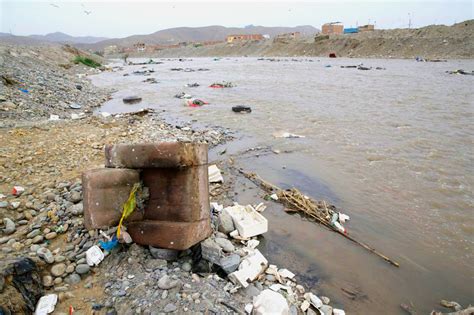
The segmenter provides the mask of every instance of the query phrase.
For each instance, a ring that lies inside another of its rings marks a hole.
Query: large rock
[[[175,168],[205,165],[208,163],[207,157],[208,145],[203,143],[160,142],[160,143],[126,144],[106,145],[105,149],[106,163],[106,167],[121,168]]]
[[[12,220],[8,218],[4,218],[3,221],[5,228],[3,230],[4,233],[8,235],[14,233],[16,229],[16,225],[15,224]]]
[[[92,229],[105,228],[117,225],[121,217],[121,213],[123,204],[128,198],[134,184],[140,181],[139,176],[139,172],[135,170],[123,169],[96,169],[84,172],[82,176],[83,190],[83,200],[84,224],[87,229]],[[141,219],[141,215],[139,211],[135,211],[128,220]]]
[[[266,289],[260,293],[257,297],[254,297],[253,304],[253,313],[251,314],[258,315],[265,315],[269,314],[276,315],[289,315],[289,307],[287,302],[285,298],[279,293],[273,291],[269,289]]]
[[[0,314],[32,314],[38,301],[43,294],[43,289],[42,280],[38,272],[36,264],[29,258],[15,258],[13,259],[4,259],[0,260]]]

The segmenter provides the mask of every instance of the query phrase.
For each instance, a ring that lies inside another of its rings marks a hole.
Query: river
[[[191,60],[160,59],[164,64],[141,66],[126,66],[122,71],[102,73],[91,78],[96,85],[115,88],[118,92],[99,110],[112,113],[131,111],[146,107],[164,110],[166,116],[203,125],[218,125],[237,131],[237,141],[225,146],[229,155],[247,147],[268,146],[284,153],[237,159],[238,165],[284,187],[294,186],[316,199],[326,199],[343,209],[352,219],[345,225],[351,235],[366,242],[401,264],[397,269],[338,235],[318,225],[284,213],[279,205],[273,204],[263,213],[269,220],[269,230],[262,245],[269,260],[300,275],[319,293],[330,297],[350,314],[403,314],[398,304],[411,302],[424,315],[438,305],[441,299],[454,300],[465,306],[474,302],[474,157],[473,96],[474,76],[450,75],[447,70],[474,70],[474,60],[423,63],[410,60],[323,58],[282,58],[278,61],[260,60],[256,58],[195,58]],[[209,102],[206,106],[195,108],[183,106],[183,101],[172,96],[183,91]],[[257,191],[248,191],[237,196],[237,201],[256,203],[260,201]],[[236,87],[224,89],[212,89],[207,86],[216,81],[232,81]],[[136,105],[123,105],[122,97],[139,94],[144,100]],[[235,114],[230,109],[236,105],[248,105],[253,109],[251,114]],[[275,138],[274,134],[283,131],[306,136],[302,138]],[[155,69],[150,76],[122,74],[145,69]],[[374,68],[367,71],[339,67],[360,64]],[[360,294],[354,299],[349,298],[340,288],[355,290]],[[169,70],[175,67],[210,70],[189,72]],[[202,85],[193,89],[183,86],[194,81]],[[146,78],[156,78],[157,84],[143,83]]]

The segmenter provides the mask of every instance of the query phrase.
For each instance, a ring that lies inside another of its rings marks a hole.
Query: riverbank
[[[99,267],[87,269],[83,264],[84,251],[99,238],[96,232],[90,234],[83,229],[81,209],[81,185],[77,178],[83,170],[103,166],[103,146],[107,143],[175,140],[208,142],[212,148],[210,158],[223,170],[224,184],[211,186],[211,200],[228,206],[237,201],[242,204],[255,204],[263,202],[269,207],[263,214],[269,219],[269,232],[260,238],[262,251],[269,261],[296,273],[296,281],[291,288],[298,295],[297,304],[305,300],[296,283],[303,285],[303,290],[329,296],[332,306],[345,309],[350,313],[397,313],[394,309],[402,302],[409,302],[411,297],[389,299],[383,294],[367,293],[364,286],[372,281],[363,276],[362,287],[350,283],[338,284],[333,291],[323,287],[329,278],[337,275],[326,272],[320,268],[326,260],[343,274],[345,268],[357,268],[359,274],[365,274],[363,264],[374,264],[371,273],[383,271],[385,276],[402,279],[396,270],[349,243],[333,232],[324,230],[296,215],[292,216],[285,213],[282,205],[264,199],[266,194],[233,170],[238,166],[263,171],[262,175],[276,183],[301,182],[309,195],[334,197],[329,190],[325,195],[325,185],[317,186],[310,174],[299,172],[294,164],[311,165],[297,154],[312,146],[304,139],[282,139],[276,145],[270,142],[271,133],[268,125],[260,127],[270,136],[265,140],[272,144],[262,147],[244,134],[249,124],[257,125],[259,121],[272,121],[279,126],[284,126],[278,119],[289,102],[281,97],[279,103],[270,102],[272,110],[256,107],[250,116],[236,114],[230,111],[229,103],[242,101],[233,99],[232,91],[250,93],[249,86],[261,88],[258,84],[244,86],[248,76],[238,78],[237,86],[227,91],[212,91],[206,86],[186,89],[191,93],[208,97],[213,101],[211,106],[194,109],[182,106],[182,100],[174,99],[173,95],[192,79],[199,77],[200,82],[212,80],[225,74],[238,75],[210,60],[191,65],[192,61],[164,60],[150,76],[160,83],[149,84],[141,74],[133,75],[133,71],[144,70],[141,66],[124,66],[92,77],[94,82],[114,86],[117,90],[112,99],[96,111],[97,117],[86,113],[82,119],[70,119],[73,113],[79,114],[77,109],[58,114],[61,121],[44,120],[25,126],[27,121],[20,120],[17,128],[0,128],[1,140],[5,145],[1,153],[2,176],[0,187],[8,202],[7,208],[1,208],[3,219],[7,213],[15,224],[16,231],[2,240],[2,258],[25,254],[39,262],[44,282],[48,285],[49,291],[60,293],[59,312],[67,312],[70,304],[80,312],[87,313],[94,309],[104,313],[114,310],[119,314],[135,311],[147,313],[166,308],[178,312],[196,311],[232,312],[232,306],[242,311],[255,295],[274,282],[272,277],[257,281],[252,288],[231,293],[228,280],[213,273],[204,275],[189,270],[190,257],[186,255],[177,261],[168,263],[153,257],[153,252],[140,246],[132,245],[111,253]],[[129,92],[127,88],[143,97],[142,103],[124,108],[118,106]],[[154,106],[156,111],[108,116],[105,111],[134,111],[149,104]],[[354,212],[354,229],[351,233],[363,233],[370,228],[358,214]],[[209,65],[210,71],[179,72],[169,70],[177,64],[197,68]],[[32,245],[49,248],[55,258],[51,265],[38,256],[38,248]],[[12,185],[22,185],[27,191],[18,198],[9,195]],[[340,259],[327,259],[327,252],[339,251],[345,255],[348,266]],[[218,121],[219,125],[232,121],[241,128],[229,129],[215,126],[209,120]],[[168,277],[179,282],[167,289],[163,279],[161,287],[155,282]],[[64,263],[65,272],[58,276],[52,275],[52,267]],[[309,254],[317,257],[307,266],[302,258]],[[362,259],[354,264],[352,260],[355,253],[362,254]],[[294,170],[291,181],[281,173]],[[265,69],[267,61],[255,61]],[[175,115],[178,108],[187,112],[182,115]],[[407,268],[410,262],[404,259],[402,268]],[[235,68],[236,64],[229,60],[229,67]],[[332,129],[332,143],[337,143]],[[434,304],[421,306],[430,310]],[[170,123],[172,117],[182,121]],[[263,78],[255,77],[256,81],[264,82]],[[90,85],[97,90],[109,90]],[[230,307],[221,302],[230,301]],[[303,66],[303,61],[293,64]],[[302,131],[310,137],[309,130]],[[57,222],[50,213],[57,215]],[[241,130],[237,134],[229,130]],[[54,84],[47,88],[54,90]],[[288,66],[282,61],[282,67]],[[235,137],[237,141],[228,141]]]
[[[328,57],[330,53],[334,53],[337,57],[366,58],[386,58],[413,59],[418,56],[431,59],[474,59],[474,19],[449,26],[434,25],[416,29],[405,29],[379,30],[354,34],[323,36],[312,38],[274,42],[270,40],[260,42],[226,43],[197,47],[190,45],[184,47],[169,49],[164,49],[151,54],[147,52],[146,57],[170,57],[174,58],[191,57],[239,57],[246,56],[269,57]],[[143,54],[133,53],[132,57],[144,57]]]

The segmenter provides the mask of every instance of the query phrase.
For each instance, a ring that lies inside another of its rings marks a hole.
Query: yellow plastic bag
[[[120,237],[120,233],[123,220],[127,218],[132,214],[136,207],[136,193],[140,185],[139,183],[135,183],[130,193],[128,200],[124,203],[123,208],[122,216],[119,223],[117,230],[117,238]]]

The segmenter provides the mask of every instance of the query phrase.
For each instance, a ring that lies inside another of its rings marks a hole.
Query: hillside
[[[28,37],[42,41],[56,42],[64,44],[74,44],[78,43],[91,44],[106,40],[108,39],[105,37],[83,36],[79,36],[75,37],[61,32],[54,32],[56,33],[51,33],[44,35],[32,35],[28,36]]]
[[[418,55],[427,58],[474,58],[474,20],[469,20],[452,26],[434,25],[416,29],[377,30],[373,32],[330,36],[329,38],[319,37],[317,41],[313,39],[304,39],[287,43],[275,43],[271,41],[234,44],[220,44],[202,47],[186,47],[159,51],[153,56],[172,57],[218,56],[326,56],[332,51],[338,56],[352,57],[397,58],[413,58]]]
[[[80,47],[95,50],[100,50],[110,45],[116,45],[120,47],[129,47],[138,42],[142,42],[148,44],[173,44],[188,41],[209,41],[224,40],[227,35],[236,34],[251,34],[255,33],[262,34],[267,34],[272,37],[282,33],[295,32],[301,32],[303,36],[311,36],[319,31],[312,26],[280,27],[249,26],[244,28],[240,28],[219,26],[194,27],[184,27],[172,28],[158,31],[154,33],[146,35],[135,35],[123,38],[111,39],[88,45],[79,45]]]

